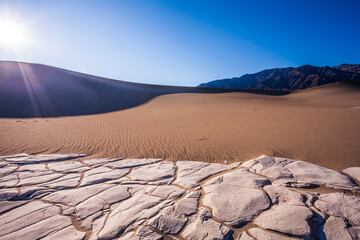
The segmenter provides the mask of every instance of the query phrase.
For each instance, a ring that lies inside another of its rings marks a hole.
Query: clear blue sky
[[[0,46],[0,60],[12,60],[46,64],[105,77],[137,82],[172,85],[194,86],[215,79],[238,76],[268,68],[294,66],[309,64],[320,66],[332,66],[344,63],[360,63],[360,1],[326,1],[308,0],[256,1],[166,0],[89,1],[15,0],[0,0],[0,16],[16,18],[18,22],[26,23],[26,29],[29,41],[16,50]]]

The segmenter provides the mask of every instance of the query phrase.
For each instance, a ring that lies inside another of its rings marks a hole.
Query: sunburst
[[[15,19],[7,18],[0,18],[0,47],[8,49],[8,48],[17,49],[18,49],[24,46],[30,42],[30,39],[28,34],[28,30],[25,23],[23,23]]]

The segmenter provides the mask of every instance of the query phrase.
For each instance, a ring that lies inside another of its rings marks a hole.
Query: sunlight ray
[[[32,70],[30,65],[25,63],[19,63],[19,67],[30,99],[32,105],[35,112],[40,115],[51,116],[55,115],[55,113],[49,101],[42,88],[41,84],[38,80],[37,76],[36,75]]]

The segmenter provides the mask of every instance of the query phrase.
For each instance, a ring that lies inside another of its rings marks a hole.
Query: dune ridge
[[[177,93],[214,93],[237,92],[248,92],[269,95],[281,95],[288,94],[288,91],[241,90],[225,89],[207,89],[191,87],[184,87],[168,86],[145,84],[122,81],[109,79],[76,72],[44,65],[19,62],[14,62],[0,61],[0,107],[0,117],[20,117],[24,118],[35,117],[54,117],[96,114],[122,110],[138,106],[145,103],[158,96]]]

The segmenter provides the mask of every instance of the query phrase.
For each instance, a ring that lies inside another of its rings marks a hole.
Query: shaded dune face
[[[82,115],[102,113],[126,109],[134,107],[144,103],[159,95],[177,93],[219,93],[230,92],[238,90],[203,89],[188,87],[180,87],[164,86],[141,84],[112,80],[79,73],[42,65],[34,64],[11,62],[0,62],[0,117],[52,117]],[[279,91],[253,91],[254,93],[276,95],[282,95],[288,93]]]

